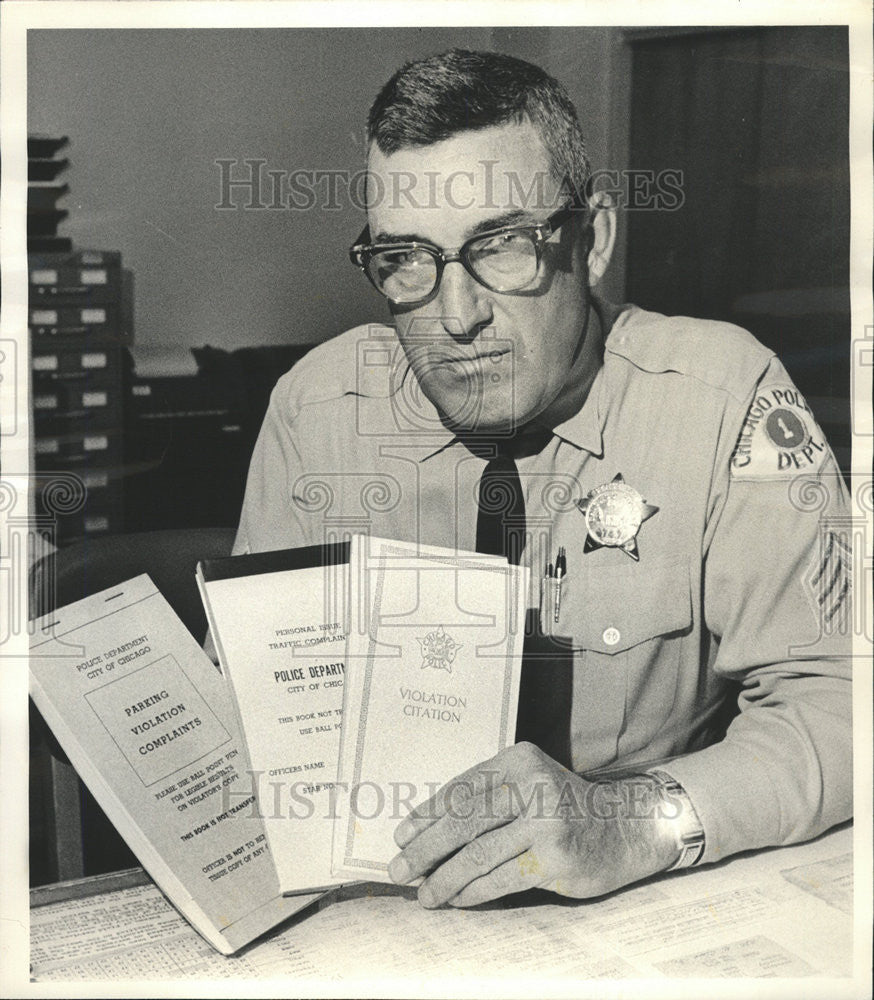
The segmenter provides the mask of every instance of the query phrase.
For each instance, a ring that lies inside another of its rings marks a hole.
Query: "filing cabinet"
[[[60,510],[39,511],[54,517],[58,544],[123,530],[124,434],[124,346],[129,326],[122,303],[121,255],[114,251],[82,250],[63,253],[29,253],[29,326],[30,330],[35,469],[40,477],[55,473],[78,480],[77,499]]]
[[[118,308],[115,303],[103,303],[95,305],[68,305],[58,306],[55,302],[49,301],[30,307],[28,319],[31,332],[37,336],[56,337],[62,339],[77,334],[87,335],[93,339],[103,337],[110,340],[124,338],[125,332],[121,324]]]
[[[46,253],[51,252],[58,253],[72,250],[71,238],[57,234],[58,227],[69,215],[69,211],[58,204],[69,193],[70,187],[61,178],[69,166],[69,159],[57,155],[68,143],[68,136],[53,137],[41,135],[29,135],[27,142],[28,164],[27,213],[27,251]]]
[[[29,254],[29,287],[31,308],[38,308],[45,303],[69,306],[89,306],[97,304],[116,303],[120,300],[121,288],[121,256],[118,252],[94,250],[80,250],[67,253]]]

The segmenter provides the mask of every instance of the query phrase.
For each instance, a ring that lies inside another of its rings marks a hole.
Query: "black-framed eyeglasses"
[[[468,240],[455,251],[447,251],[426,242],[370,244],[369,226],[365,228],[349,252],[351,261],[364,272],[376,289],[393,303],[399,305],[422,305],[431,300],[439,288],[445,264],[459,261],[472,277],[487,288],[496,292],[510,292],[522,290],[533,282],[538,275],[544,244],[574,213],[575,205],[569,202],[541,223],[507,226],[479,234]]]

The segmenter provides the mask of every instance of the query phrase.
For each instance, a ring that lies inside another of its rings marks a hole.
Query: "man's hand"
[[[587,897],[600,895],[669,867],[679,854],[670,828],[671,806],[658,795],[656,782],[645,775],[610,781],[589,782],[562,767],[532,744],[522,743],[507,749],[449,782],[431,799],[411,812],[395,831],[395,840],[402,849],[389,866],[390,877],[401,885],[427,875],[418,892],[423,906],[470,906],[533,887],[546,888],[566,896]]]

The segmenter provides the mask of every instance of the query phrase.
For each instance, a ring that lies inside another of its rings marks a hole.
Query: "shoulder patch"
[[[731,476],[737,479],[752,479],[791,476],[799,472],[812,473],[819,470],[829,453],[826,441],[802,395],[792,384],[787,382],[760,388],[748,409],[730,464]]]

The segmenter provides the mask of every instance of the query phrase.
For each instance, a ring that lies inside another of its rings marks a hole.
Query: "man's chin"
[[[458,391],[458,385],[451,387],[456,391],[448,391],[444,379],[425,379],[420,383],[425,394],[437,410],[444,425],[455,433],[500,437],[510,436],[527,423],[529,418],[515,395],[515,383],[509,380],[502,385],[488,385],[479,380],[459,381],[466,391]]]
[[[474,415],[470,414],[462,414],[463,419],[454,420],[442,411],[444,424],[455,433],[461,435],[473,435],[498,438],[511,436],[528,422],[518,417],[514,412],[505,410],[488,408],[483,406],[480,411]]]

